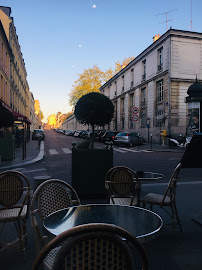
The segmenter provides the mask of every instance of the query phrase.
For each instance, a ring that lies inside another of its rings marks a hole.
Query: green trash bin
[[[14,137],[10,138],[0,138],[0,152],[1,160],[13,160],[15,157],[15,142]]]

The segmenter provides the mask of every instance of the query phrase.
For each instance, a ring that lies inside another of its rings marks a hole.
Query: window
[[[141,89],[141,107],[145,107],[146,105],[146,88],[142,88],[144,89]]]
[[[121,128],[124,129],[125,113],[124,112],[124,98],[121,98]]]
[[[131,69],[131,88],[134,84],[134,69]]]
[[[163,101],[163,80],[161,80],[157,82],[157,101],[158,103]]]
[[[124,90],[124,76],[122,76],[122,93]]]
[[[115,82],[115,91],[114,96],[117,96],[117,82],[115,80],[114,84]]]
[[[134,126],[134,124],[132,118],[132,109],[134,106],[134,93],[133,93],[131,94],[130,95],[130,104],[129,108],[130,112],[129,110],[130,122],[130,128],[133,128]]]
[[[141,128],[145,128],[146,126],[146,110],[142,110],[141,113]]]
[[[158,52],[158,67],[157,67],[159,72],[161,69],[162,71],[163,65],[163,47],[159,49]]]
[[[157,113],[157,126],[160,127],[161,127],[163,123],[164,115],[163,110],[158,110]]]
[[[146,78],[146,58],[143,62],[142,60],[142,80],[145,80]]]

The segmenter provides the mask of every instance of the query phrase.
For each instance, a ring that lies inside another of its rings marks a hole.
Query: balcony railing
[[[159,71],[163,68],[163,64],[162,63],[158,65],[158,71]]]

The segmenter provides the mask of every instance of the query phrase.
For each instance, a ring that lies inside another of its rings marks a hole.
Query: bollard
[[[40,150],[41,141],[41,137],[39,137],[38,142],[38,147]]]
[[[152,133],[151,135],[151,150],[152,148]]]

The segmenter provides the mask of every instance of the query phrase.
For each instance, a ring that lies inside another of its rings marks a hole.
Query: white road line
[[[73,152],[68,148],[62,148],[63,152],[64,150],[64,153],[68,154]]]
[[[49,149],[50,156],[51,155],[60,154],[54,149]]]
[[[123,153],[130,152],[137,153],[141,152],[145,152],[149,153],[150,152],[154,152],[150,150],[145,150],[135,149],[123,148],[119,148],[119,150],[123,150],[125,152]]]
[[[120,150],[122,149],[114,148],[113,149],[113,150],[121,153],[126,153],[126,151]]]
[[[37,169],[33,170],[25,170],[22,172],[29,173],[41,171],[46,171],[46,169]]]
[[[143,151],[141,150],[140,150],[136,149],[138,150],[126,148],[119,148],[129,152],[136,152],[134,153],[139,152]]]

